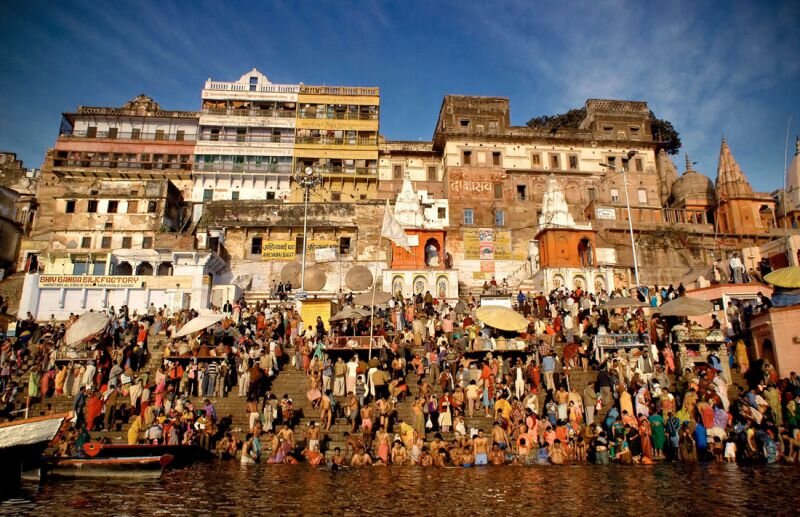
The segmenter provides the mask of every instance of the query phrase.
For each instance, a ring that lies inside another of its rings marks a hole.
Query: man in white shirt
[[[738,253],[734,253],[729,261],[729,265],[731,269],[732,274],[734,283],[743,283],[743,276],[744,266],[741,260],[738,255]]]

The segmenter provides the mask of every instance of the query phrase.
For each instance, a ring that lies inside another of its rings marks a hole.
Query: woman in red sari
[[[95,421],[102,411],[103,403],[97,392],[92,392],[86,403],[86,413],[87,431],[93,431]]]

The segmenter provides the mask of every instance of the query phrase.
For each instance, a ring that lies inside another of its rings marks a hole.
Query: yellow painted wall
[[[301,314],[306,329],[309,325],[315,328],[317,316],[321,317],[327,331],[330,327],[329,320],[332,315],[333,303],[328,300],[310,300],[302,301]]]
[[[297,144],[294,153],[295,158],[324,158],[347,159],[359,159],[378,160],[378,155],[377,146],[332,146],[328,144]]]
[[[379,121],[375,119],[359,120],[361,119],[336,119],[314,118],[297,118],[296,123],[296,128],[301,129],[340,130],[351,130],[374,131],[378,131],[379,127]]]

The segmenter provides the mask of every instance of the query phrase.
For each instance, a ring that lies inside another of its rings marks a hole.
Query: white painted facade
[[[288,197],[292,170],[296,114],[299,86],[274,84],[262,73],[254,69],[235,81],[227,82],[207,80],[202,93],[203,107],[199,121],[199,131],[195,154],[192,195],[192,201],[241,199],[245,200],[280,199]]]
[[[152,261],[155,270],[160,259],[170,259],[173,274],[160,276],[148,275],[134,275],[125,278],[137,280],[129,287],[92,287],[92,280],[110,277],[65,273],[63,286],[52,287],[40,285],[40,278],[59,279],[59,274],[26,274],[20,302],[19,314],[32,313],[37,320],[48,320],[52,315],[57,319],[65,319],[71,314],[81,314],[91,309],[100,310],[127,305],[131,311],[136,310],[141,314],[152,303],[157,307],[167,306],[172,311],[190,307],[199,311],[208,309],[211,299],[211,293],[214,275],[220,273],[224,265],[223,261],[213,253],[187,252],[159,253],[153,250],[117,250],[111,259],[116,263],[127,262],[132,263],[134,270],[142,261]],[[122,279],[122,275],[109,278]],[[81,282],[74,281],[77,276]],[[76,284],[90,285],[83,287]]]

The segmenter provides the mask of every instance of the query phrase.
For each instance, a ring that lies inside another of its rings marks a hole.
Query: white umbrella
[[[374,305],[381,305],[387,303],[393,297],[391,294],[381,291],[368,291],[357,295],[352,302],[357,305],[369,306],[373,305],[373,299],[374,301]]]
[[[68,346],[70,346],[85,340],[103,331],[109,323],[109,319],[106,314],[97,312],[86,312],[75,321],[66,332],[64,340]]]
[[[212,314],[208,315],[204,315],[196,317],[185,324],[178,332],[174,334],[174,337],[182,337],[205,329],[223,320],[225,316],[222,314]]]

